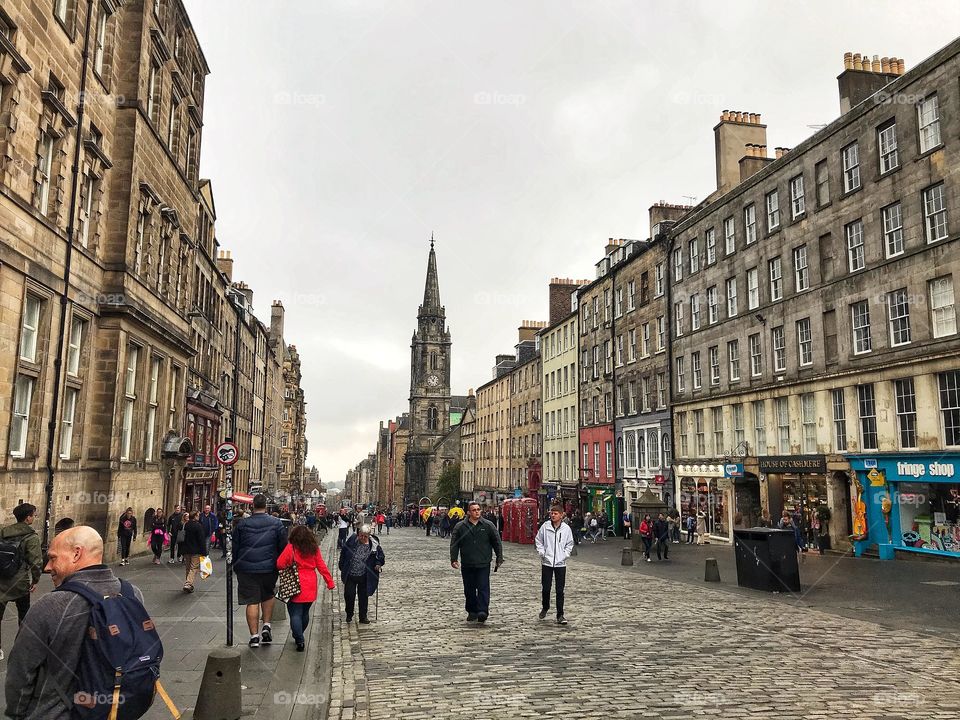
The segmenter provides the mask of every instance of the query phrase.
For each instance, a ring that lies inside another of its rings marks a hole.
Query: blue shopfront
[[[960,558],[960,453],[941,453],[931,454],[914,453],[891,455],[848,455],[852,470],[856,473],[856,496],[854,500],[853,535],[855,554],[859,556],[869,549],[876,548],[881,559],[893,559],[898,551]]]

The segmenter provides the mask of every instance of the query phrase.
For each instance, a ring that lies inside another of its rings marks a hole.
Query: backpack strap
[[[88,601],[92,605],[102,601],[104,597],[101,593],[96,592],[84,583],[78,581],[70,580],[55,588],[55,591],[68,591],[76,593]]]

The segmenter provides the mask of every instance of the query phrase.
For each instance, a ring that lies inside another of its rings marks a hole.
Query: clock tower
[[[416,503],[435,488],[437,478],[429,477],[435,448],[449,430],[450,394],[450,359],[451,337],[445,321],[445,309],[440,303],[439,287],[433,238],[431,238],[423,302],[418,311],[417,328],[413,335],[411,347],[410,410],[410,437],[405,462],[406,468],[405,503]]]

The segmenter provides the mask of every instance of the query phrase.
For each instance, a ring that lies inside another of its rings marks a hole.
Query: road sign
[[[882,472],[876,468],[871,468],[867,473],[867,477],[871,484],[871,486],[882,486],[884,483],[884,476]]]
[[[239,452],[237,446],[231,442],[222,442],[216,449],[216,455],[221,465],[233,465],[239,458]]]

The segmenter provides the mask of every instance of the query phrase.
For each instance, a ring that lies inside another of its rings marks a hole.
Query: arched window
[[[617,438],[617,461],[618,465],[622,468],[625,464],[624,445],[624,439],[621,435],[621,437]]]
[[[437,352],[430,352],[430,369],[434,370],[438,369],[439,365],[438,354]]]
[[[648,452],[649,456],[649,468],[659,468],[660,466],[659,443],[658,442],[659,438],[656,429],[650,433]]]
[[[643,431],[637,432],[638,452],[638,465],[641,469],[647,467],[647,459],[645,435]]]
[[[671,465],[671,453],[670,434],[664,433],[662,437],[662,445],[663,465],[664,469],[669,469]]]
[[[438,430],[438,409],[434,406],[430,406],[428,409],[428,413],[427,422],[428,430]]]

